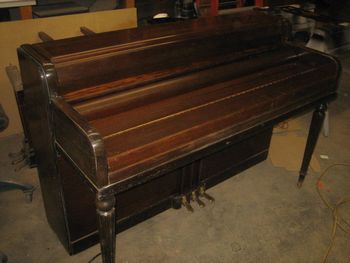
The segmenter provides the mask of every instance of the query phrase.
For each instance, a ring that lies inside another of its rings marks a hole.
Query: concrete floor
[[[331,241],[332,217],[331,213],[324,205],[317,194],[315,185],[319,174],[311,170],[301,190],[296,187],[297,173],[274,167],[269,159],[251,168],[209,190],[210,194],[216,198],[216,202],[201,209],[196,206],[193,215],[184,209],[166,211],[118,235],[117,240],[117,262],[130,263],[154,263],[161,262],[176,263],[191,262],[195,263],[260,262],[297,262],[304,263],[321,262]],[[26,204],[22,193],[18,191],[0,192],[0,250],[8,255],[10,263],[86,262],[99,252],[99,244],[75,256],[69,256],[47,224],[36,169],[23,169],[19,172],[14,172],[7,154],[19,149],[21,137],[17,136],[0,140],[0,179],[12,179],[34,184],[37,188],[32,204]],[[338,99],[330,105],[330,134],[328,138],[321,136],[314,155],[324,154],[329,156],[328,160],[319,159],[322,170],[335,162],[350,163],[350,55],[342,59],[343,73]],[[331,171],[324,181],[324,192],[333,204],[343,197],[349,197],[350,181],[350,167],[341,167]],[[328,263],[350,262],[350,241],[348,236],[338,230]],[[299,133],[306,136],[310,115],[299,118],[303,128]],[[350,221],[350,204],[341,209],[342,216]],[[280,149],[282,154],[289,149]],[[102,262],[100,257],[93,262]]]

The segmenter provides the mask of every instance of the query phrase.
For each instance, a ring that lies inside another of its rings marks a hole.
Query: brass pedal
[[[194,212],[194,209],[193,208],[188,201],[186,196],[182,196],[181,200],[181,204],[190,212]]]
[[[215,202],[215,199],[211,196],[205,192],[205,186],[201,186],[199,189],[199,196],[204,198],[211,202],[211,203]]]
[[[191,194],[191,199],[196,202],[198,202],[196,203],[200,206],[199,207],[203,208],[205,207],[205,203],[201,200],[199,198],[198,193],[197,191],[193,191]]]

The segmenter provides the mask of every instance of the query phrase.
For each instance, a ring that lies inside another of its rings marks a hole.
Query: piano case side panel
[[[51,106],[52,118],[52,128],[54,133],[55,145],[56,147],[61,149],[84,175],[94,189],[101,187],[108,184],[107,175],[108,168],[107,166],[103,142],[99,134],[92,129],[82,117],[78,114],[68,105],[56,98],[52,100]]]
[[[180,195],[189,193],[197,188],[199,184],[205,182],[207,186],[211,186],[230,177],[247,168],[265,159],[268,151],[272,131],[272,127],[266,127],[241,135],[237,140],[202,159],[189,164],[172,172],[163,175],[151,181],[120,193],[116,196],[117,202],[117,232],[120,232],[161,212],[172,207],[174,199]],[[98,242],[98,238],[96,220],[96,215],[94,203],[95,195],[86,182],[84,182],[83,177],[70,161],[65,157],[63,153],[59,153],[57,162],[60,175],[62,179],[62,186],[67,224],[67,229],[70,240],[67,249],[71,254],[77,253],[93,245]],[[215,172],[210,173],[214,168]]]
[[[95,202],[95,194],[83,178],[81,174],[63,153],[59,152],[57,159],[57,166],[61,179],[67,224],[67,231],[69,238],[69,243],[66,249],[72,254],[77,253],[93,245],[98,242],[96,209],[94,204]],[[145,184],[135,187],[128,191],[120,193],[116,196],[117,200],[117,233],[136,224],[154,215],[171,207],[171,202],[173,197],[178,194],[178,183],[181,179],[181,168],[162,176]]]
[[[61,180],[55,166],[55,153],[52,141],[52,136],[50,131],[49,122],[50,117],[49,110],[48,89],[45,83],[50,83],[52,80],[47,79],[46,76],[51,76],[28,52],[23,49],[19,49],[18,54],[24,90],[24,98],[26,106],[26,115],[28,122],[28,127],[31,134],[32,143],[36,154],[37,166],[41,189],[48,222],[64,246],[68,247],[68,235],[66,227],[66,218],[64,212],[64,206],[62,196]]]

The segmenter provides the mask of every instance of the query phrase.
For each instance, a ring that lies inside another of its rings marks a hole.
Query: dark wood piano
[[[267,157],[273,125],[290,117],[310,110],[314,112],[298,184],[302,184],[322,123],[327,103],[335,97],[340,71],[340,65],[334,58],[305,48],[294,46],[287,42],[290,27],[283,19],[253,11],[233,15],[206,18],[114,32],[110,32],[21,46],[18,51],[30,131],[38,162],[38,168],[48,221],[70,254],[76,253],[100,241],[102,250],[103,262],[115,262],[115,229],[119,232],[166,209],[185,207],[191,211],[193,201],[203,206],[203,200],[213,200],[204,190],[263,160]]]

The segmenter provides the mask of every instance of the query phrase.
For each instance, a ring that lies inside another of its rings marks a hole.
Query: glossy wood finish
[[[190,209],[191,195],[195,201],[205,186],[209,187],[267,158],[273,125],[285,119],[315,108],[335,97],[340,68],[338,62],[331,57],[286,43],[289,27],[283,19],[255,12],[248,12],[227,16],[193,20],[136,29],[104,33],[23,46],[18,50],[26,97],[33,109],[29,115],[31,119],[30,129],[33,134],[44,134],[33,139],[33,144],[40,157],[39,171],[49,221],[70,254],[74,254],[97,242],[99,233],[104,262],[114,262],[115,226],[121,231],[170,207],[179,208],[184,204]],[[306,167],[316,141],[310,138],[302,167]]]

